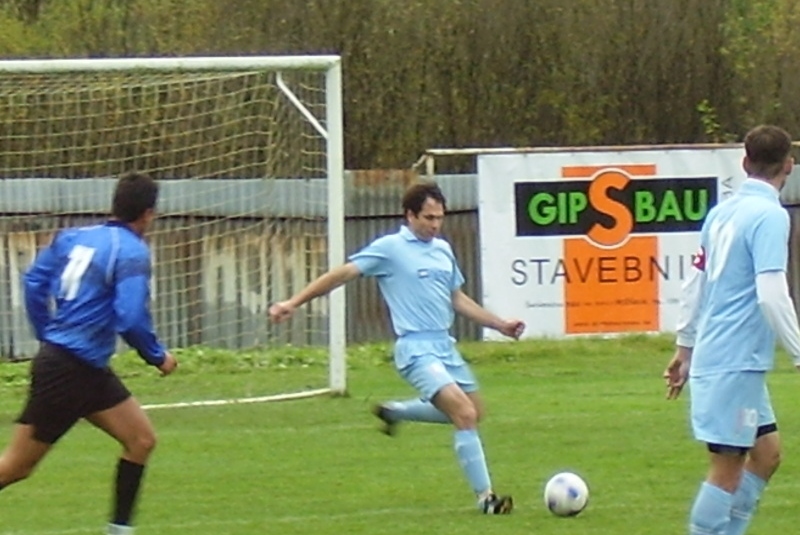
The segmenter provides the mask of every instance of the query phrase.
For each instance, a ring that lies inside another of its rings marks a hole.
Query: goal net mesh
[[[31,356],[37,347],[24,315],[20,277],[39,248],[47,244],[59,227],[100,223],[108,216],[115,177],[133,169],[149,173],[160,182],[159,217],[147,238],[153,254],[152,309],[157,331],[171,349],[195,347],[241,351],[268,366],[286,366],[297,358],[308,371],[298,379],[284,378],[274,388],[285,391],[328,386],[325,350],[318,351],[321,361],[275,350],[289,346],[326,346],[328,342],[328,299],[322,298],[303,308],[286,327],[270,325],[265,314],[270,303],[290,295],[327,269],[326,139],[318,130],[325,128],[325,71],[163,71],[118,71],[29,74],[4,71],[0,77],[0,303],[0,353],[11,358]],[[261,385],[253,385],[251,394],[265,394]]]

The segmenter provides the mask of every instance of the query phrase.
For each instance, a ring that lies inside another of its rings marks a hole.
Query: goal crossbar
[[[339,56],[331,55],[322,55],[318,56],[246,56],[224,57],[169,57],[149,58],[51,59],[6,60],[0,61],[0,71],[23,73],[94,72],[127,71],[141,70],[146,71],[226,71],[266,69],[273,70],[325,70],[340,67],[341,60]]]

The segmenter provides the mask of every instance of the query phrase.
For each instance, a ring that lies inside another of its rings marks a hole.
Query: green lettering
[[[560,225],[566,223],[567,215],[567,197],[564,192],[560,192],[557,194],[558,206],[558,221]]]
[[[708,189],[701,189],[696,191],[688,190],[684,192],[684,213],[687,219],[691,221],[700,221],[707,215],[708,209]],[[696,196],[696,203],[693,202]]]
[[[569,192],[569,223],[573,224],[577,223],[580,213],[587,207],[588,203],[586,195],[580,192]]]
[[[651,222],[655,219],[657,212],[655,206],[655,198],[652,192],[648,191],[636,191],[634,196],[635,222]]]
[[[675,192],[671,190],[667,190],[665,193],[658,212],[657,222],[663,222],[669,218],[673,219],[675,221],[683,221],[683,216],[681,212]]]
[[[530,200],[528,204],[528,213],[531,221],[540,226],[545,226],[553,223],[558,215],[558,209],[555,205],[556,200],[552,194],[545,192],[541,192],[534,195]]]

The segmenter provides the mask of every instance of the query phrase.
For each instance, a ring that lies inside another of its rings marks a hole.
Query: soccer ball
[[[544,490],[544,503],[553,514],[563,517],[576,515],[583,511],[587,504],[589,495],[588,487],[584,480],[579,476],[570,472],[564,472],[554,475],[547,483]]]

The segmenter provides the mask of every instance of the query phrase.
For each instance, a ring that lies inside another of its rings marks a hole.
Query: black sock
[[[117,466],[116,482],[115,487],[115,505],[112,523],[119,525],[130,525],[131,519],[138,494],[140,485],[144,471],[144,466],[124,459],[120,459]]]

